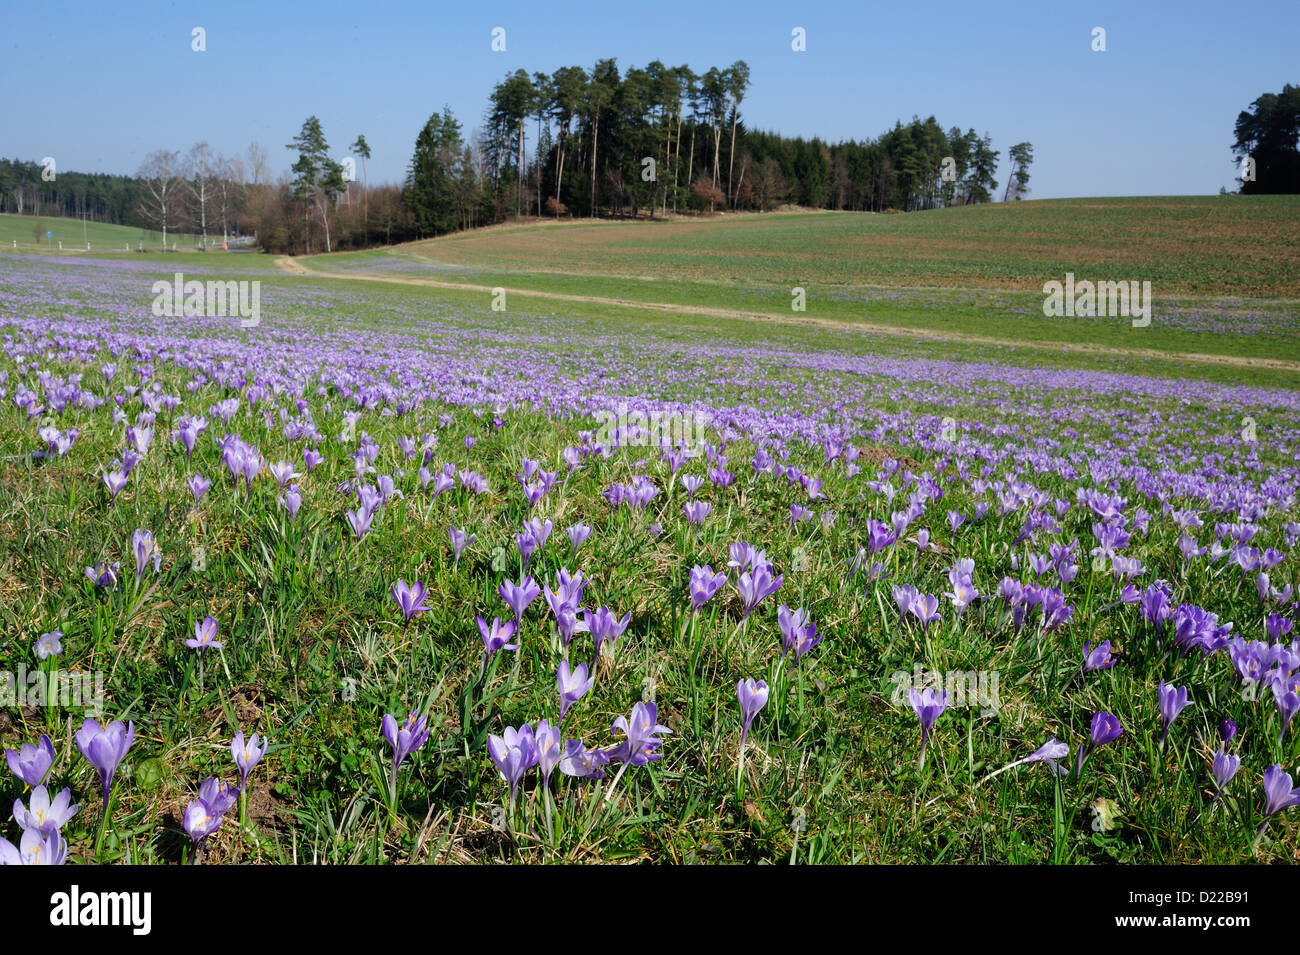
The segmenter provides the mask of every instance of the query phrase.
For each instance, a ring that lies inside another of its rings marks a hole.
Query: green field
[[[92,253],[130,250],[135,252],[142,240],[146,250],[158,248],[161,242],[160,231],[88,221],[83,224],[82,220],[60,217],[0,214],[0,250],[17,251],[60,251],[60,241],[65,252],[84,252],[88,241]],[[168,231],[168,245],[175,241],[179,249],[192,248],[198,241],[198,235]],[[219,232],[215,238],[218,247],[221,242]],[[210,234],[209,243],[213,243],[214,239]]]
[[[989,339],[1017,344],[1061,344],[1177,356],[1201,354],[1300,362],[1300,202],[1293,197],[1193,197],[1038,201],[897,215],[838,213],[722,217],[701,221],[544,223],[493,228],[379,250],[299,258],[311,271],[381,275],[397,280],[452,283],[667,305],[917,329],[957,338]],[[1045,318],[1042,285],[1069,273],[1079,281],[1151,281],[1152,322],[1137,329],[1123,318]],[[792,288],[805,289],[806,312],[792,312]]]

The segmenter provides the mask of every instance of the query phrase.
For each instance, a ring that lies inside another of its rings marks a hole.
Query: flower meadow
[[[1300,632],[1296,632],[1300,391],[1155,375],[1119,362],[1036,368],[1013,352],[798,329],[489,309],[486,297],[305,279],[268,279],[261,326],[149,314],[149,288],[167,264],[0,257],[0,588],[9,697],[0,717],[7,767],[0,861],[7,864],[476,861],[1249,862],[1296,856]],[[667,414],[708,421],[703,438],[684,445],[649,425]],[[74,673],[103,674],[103,699],[67,700],[59,682]],[[610,435],[595,420],[623,402],[634,412]],[[970,698],[962,683],[978,672],[997,692]]]

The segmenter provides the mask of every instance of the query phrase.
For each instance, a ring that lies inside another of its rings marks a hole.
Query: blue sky
[[[1242,5],[1186,0],[1018,3],[995,0],[928,3],[653,2],[417,3],[166,3],[10,4],[0,19],[0,84],[5,101],[0,122],[0,155],[35,160],[52,155],[63,170],[134,172],[148,151],[185,148],[202,139],[224,153],[242,153],[253,140],[267,146],[276,172],[289,168],[287,144],[309,114],[317,114],[337,158],[360,132],[370,141],[369,181],[400,181],[419,129],[430,113],[448,103],[467,131],[480,122],[491,86],[515,68],[532,72],[614,56],[622,69],[657,59],[702,70],[744,59],[751,66],[751,86],[741,112],[750,126],[833,140],[871,137],[914,114],[990,133],[999,152],[1024,139],[1035,144],[1031,189],[1036,197],[1213,193],[1232,182],[1231,143],[1234,117],[1258,96],[1300,81],[1300,2],[1261,0]],[[491,29],[506,28],[506,52],[491,51]],[[806,29],[807,52],[791,51],[792,28]],[[205,29],[207,52],[191,51],[191,29]],[[1091,30],[1105,28],[1107,51],[1093,52]]]

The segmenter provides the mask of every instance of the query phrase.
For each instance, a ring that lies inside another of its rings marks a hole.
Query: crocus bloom
[[[712,505],[705,501],[692,501],[683,505],[683,509],[690,524],[696,526],[700,525],[711,510]]]
[[[15,801],[13,809],[13,817],[23,829],[36,829],[42,836],[46,836],[62,827],[78,811],[78,806],[71,803],[71,794],[69,788],[64,788],[52,801],[45,786],[37,785],[32,792],[29,806],[24,806],[21,799]]]
[[[37,639],[34,645],[34,652],[39,660],[44,660],[53,655],[58,655],[62,653],[61,639],[63,635],[61,631],[56,630],[43,634]]]
[[[1105,712],[1098,712],[1092,717],[1090,739],[1092,746],[1100,746],[1114,741],[1122,735],[1123,730],[1118,719],[1112,714]]]
[[[0,865],[61,865],[66,862],[67,844],[56,830],[43,837],[37,829],[28,829],[23,832],[17,849],[5,839],[0,838]]]
[[[594,684],[594,677],[589,676],[587,664],[581,663],[571,670],[568,659],[562,659],[557,669],[557,686],[560,696],[560,719],[562,723],[569,708],[584,696]]]
[[[689,591],[692,608],[692,612],[696,612],[708,602],[726,580],[726,574],[721,572],[715,574],[710,565],[697,565],[691,569],[689,576]]]
[[[152,559],[155,572],[159,570],[162,554],[152,533],[144,530],[137,529],[133,534],[131,543],[136,565],[137,581],[143,577],[149,563]]]
[[[118,581],[118,575],[120,568],[120,562],[115,562],[110,565],[104,562],[100,562],[91,567],[85,567],[85,576],[94,583],[97,588],[104,589],[115,589]]]
[[[97,771],[100,777],[103,794],[103,803],[106,811],[115,772],[134,741],[134,725],[132,721],[125,725],[119,720],[105,726],[93,719],[87,718],[74,738],[78,749]]]
[[[238,791],[216,777],[208,777],[200,784],[199,795],[200,799],[211,808],[216,815],[223,815],[234,805],[238,798]]]
[[[218,829],[222,820],[222,815],[215,812],[202,798],[190,802],[183,813],[182,824],[197,849]]]
[[[393,716],[386,713],[381,722],[381,732],[393,751],[393,768],[394,774],[406,758],[427,740],[429,733],[425,726],[428,718],[419,716],[418,711],[412,711],[400,728]]]
[[[498,593],[514,613],[517,621],[521,619],[526,609],[541,592],[532,577],[526,577],[517,585],[508,579],[499,584]]]
[[[508,621],[503,625],[499,618],[494,617],[490,626],[482,616],[476,616],[477,623],[485,648],[485,659],[500,650],[517,650],[519,645],[508,642],[515,632],[518,624],[514,621]]]
[[[7,748],[5,754],[8,765],[13,774],[29,787],[36,787],[42,784],[54,761],[54,753],[52,743],[49,737],[43,734],[37,744],[23,744],[18,752]]]
[[[223,644],[215,639],[218,632],[218,622],[212,617],[207,615],[202,622],[195,624],[195,638],[185,640],[187,646],[201,652],[207,649],[221,649]]]
[[[302,496],[297,484],[290,484],[278,498],[279,503],[286,509],[292,521],[296,522],[296,516],[300,509],[302,501]]]
[[[210,487],[210,481],[201,474],[197,473],[188,478],[186,483],[192,493],[196,506]]]
[[[246,787],[248,778],[264,755],[269,744],[267,740],[254,732],[246,742],[243,732],[239,731],[231,743],[231,754],[241,775],[240,789],[241,793]]]
[[[1064,775],[1069,771],[1059,765],[1058,761],[1069,754],[1069,745],[1050,736],[1048,741],[1031,754],[981,778],[980,784],[1008,770],[1028,763],[1041,762],[1049,766],[1057,775]]]
[[[370,531],[374,512],[366,507],[361,507],[355,510],[346,510],[346,519],[358,540]]]
[[[1220,735],[1222,740],[1225,745],[1235,737],[1238,728],[1235,722],[1228,719],[1220,720],[1219,729]]]
[[[592,527],[584,523],[578,523],[568,528],[566,532],[570,540],[573,550],[576,551],[592,532]]]
[[[1108,640],[1093,648],[1090,642],[1085,642],[1083,653],[1084,654],[1083,673],[1108,669],[1114,665],[1115,661],[1110,654],[1112,643]]]
[[[638,767],[661,759],[661,754],[657,751],[662,742],[656,734],[673,732],[668,727],[658,723],[657,707],[654,702],[636,702],[629,717],[618,716],[611,727],[611,733],[623,732],[625,740],[608,753],[610,760],[623,762]]]
[[[1300,709],[1300,695],[1288,688],[1285,682],[1280,679],[1271,684],[1276,705],[1282,718],[1282,721],[1278,736],[1280,743],[1290,723]]]
[[[765,681],[749,678],[737,682],[737,694],[742,713],[742,734],[740,746],[742,753],[745,745],[750,727],[754,719],[767,703],[769,696],[769,688]]]
[[[1283,810],[1300,804],[1300,789],[1293,788],[1292,777],[1283,771],[1280,764],[1274,764],[1265,771],[1263,779],[1265,794],[1265,816],[1270,817]]]
[[[928,626],[941,618],[938,612],[939,601],[936,596],[924,594],[918,594],[908,608],[912,615],[916,617],[923,627],[923,632],[928,632]]]
[[[456,562],[458,562],[464,551],[475,539],[475,535],[469,534],[464,530],[453,527],[449,527],[449,538],[453,547]]]
[[[926,687],[919,692],[914,686],[909,692],[909,701],[921,725],[923,735],[919,765],[923,766],[928,739],[931,729],[947,705],[947,692],[942,690],[936,692],[935,687]]]
[[[112,470],[103,472],[103,480],[110,494],[110,501],[115,500],[116,496],[127,486],[129,478],[119,470]]]
[[[504,780],[508,784],[510,793],[510,807],[513,808],[518,786],[527,770],[538,763],[538,752],[531,725],[525,723],[517,729],[507,728],[502,736],[490,735],[488,743],[489,755]]]
[[[1240,768],[1240,757],[1228,754],[1221,748],[1214,757],[1212,765],[1212,771],[1216,786],[1220,793],[1225,789]]]
[[[778,607],[778,624],[784,638],[783,656],[792,650],[796,663],[806,653],[818,645],[821,639],[814,622],[812,622],[808,611],[802,608],[793,611],[787,606],[783,604]]]
[[[561,733],[559,726],[551,726],[544,718],[538,724],[534,732],[534,740],[538,758],[539,772],[545,785],[555,767],[563,756]]]
[[[417,580],[413,585],[409,585],[403,580],[399,579],[390,589],[390,593],[399,606],[404,618],[404,624],[409,624],[414,615],[421,612],[425,612],[430,609],[424,603],[427,593],[423,583]]]
[[[599,779],[605,777],[603,767],[609,763],[609,754],[602,750],[588,750],[580,739],[568,739],[565,744],[564,754],[558,765],[561,772],[569,776]]]
[[[1163,748],[1172,722],[1188,703],[1188,694],[1186,686],[1176,688],[1166,686],[1163,680],[1158,684],[1158,696],[1159,706],[1162,722],[1162,733],[1159,745]]]
[[[773,576],[771,566],[767,564],[757,564],[752,571],[741,572],[737,582],[737,589],[742,599],[744,610],[742,619],[747,619],[762,600],[774,593],[783,583],[783,575]]]
[[[593,662],[599,658],[602,645],[607,641],[613,646],[626,630],[630,622],[630,612],[624,614],[621,619],[607,607],[602,606],[589,616],[587,622],[591,632],[595,648]]]

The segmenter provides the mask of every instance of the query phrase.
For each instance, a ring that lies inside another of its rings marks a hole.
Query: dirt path
[[[505,288],[506,295],[596,304],[735,319],[753,320],[866,332],[901,337],[932,338],[978,345],[1060,351],[1137,358],[1228,365],[1249,368],[1264,368],[1300,372],[1300,362],[1272,359],[1202,353],[1167,352],[1154,349],[1129,349],[1075,342],[1047,342],[1004,339],[961,333],[774,313],[681,304],[643,301],[512,288]],[[291,274],[316,278],[367,281],[464,291],[491,292],[488,286],[370,273],[345,273],[308,269],[292,257],[283,256],[276,259],[276,266]]]

